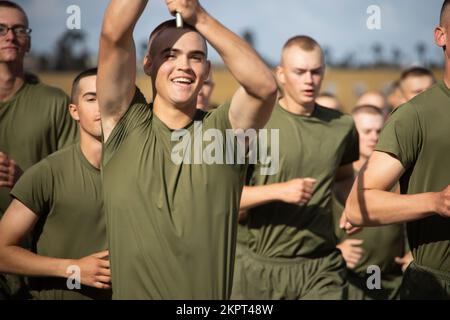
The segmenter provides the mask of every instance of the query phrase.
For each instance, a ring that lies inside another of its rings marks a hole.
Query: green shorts
[[[25,278],[16,275],[8,274],[0,274],[0,300],[21,300],[30,299],[31,295],[29,294],[27,285],[26,284]]]
[[[408,267],[403,278],[403,282],[400,291],[400,299],[405,300],[450,300],[450,273],[432,269],[418,265],[413,261]]]
[[[348,286],[346,279],[346,271],[345,262],[338,250],[320,258],[295,258],[289,259],[261,257],[253,253],[246,247],[241,249],[241,254],[236,260],[232,295],[230,299],[237,300],[338,300],[346,299]]]

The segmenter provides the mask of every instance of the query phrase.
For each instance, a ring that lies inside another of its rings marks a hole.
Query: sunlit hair
[[[400,83],[404,81],[406,79],[410,77],[420,77],[427,76],[431,78],[434,84],[436,82],[434,75],[431,70],[424,67],[413,67],[403,71],[400,77]]]
[[[381,109],[375,106],[366,104],[367,105],[363,105],[355,107],[351,112],[352,116],[355,116],[361,114],[366,114],[377,115],[383,117],[383,113]]]
[[[151,47],[155,39],[164,31],[168,29],[175,29],[177,28],[175,19],[171,19],[163,22],[156,27],[152,32],[149,37],[148,43],[147,46],[148,54],[153,47]],[[188,24],[184,24],[182,29],[186,29],[198,33],[197,29],[192,26]],[[207,47],[206,40],[202,37],[204,39],[205,45],[205,56],[207,57],[208,52],[207,51]]]
[[[287,41],[284,45],[282,51],[282,61],[283,59],[283,55],[286,50],[295,47],[308,52],[312,51],[318,48],[320,52],[321,56],[322,62],[325,63],[324,58],[323,51],[321,47],[317,41],[310,37],[305,35],[297,35],[287,40]]]

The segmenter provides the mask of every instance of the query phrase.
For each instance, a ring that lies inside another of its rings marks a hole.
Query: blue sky
[[[406,65],[417,61],[416,46],[419,41],[426,44],[428,57],[438,62],[442,61],[442,51],[435,46],[433,40],[433,31],[438,22],[440,8],[443,0],[275,0],[202,0],[202,5],[214,16],[229,28],[240,35],[247,29],[253,31],[255,36],[255,47],[259,53],[274,63],[278,61],[282,45],[289,37],[299,34],[306,34],[315,38],[324,46],[331,48],[334,59],[340,59],[353,51],[359,61],[371,61],[373,56],[371,47],[377,41],[383,45],[385,56],[389,57],[394,46],[400,48],[404,54],[403,58]],[[109,1],[105,0],[22,0],[18,2],[28,13],[33,31],[33,50],[41,53],[54,51],[54,43],[60,34],[66,30],[66,21],[69,16],[66,12],[67,6],[78,5],[81,10],[81,27],[88,35],[87,41],[89,52],[96,54],[103,13]],[[135,32],[136,41],[141,42],[145,40],[152,29],[162,21],[170,17],[163,0],[150,0],[147,8],[137,26]],[[381,11],[381,30],[369,30],[366,25],[369,15],[366,11],[370,5],[378,5]],[[215,62],[221,61],[216,53],[212,52],[210,58]]]

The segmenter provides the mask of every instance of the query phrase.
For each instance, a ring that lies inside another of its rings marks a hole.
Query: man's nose
[[[189,58],[187,56],[181,55],[178,60],[177,62],[177,66],[178,68],[183,70],[190,69],[190,67]]]
[[[3,37],[7,40],[13,40],[17,37],[16,36],[12,29],[9,29],[5,35]]]
[[[307,79],[305,79],[307,83],[312,83],[313,81],[313,77],[311,72],[307,72],[305,75],[305,78]]]

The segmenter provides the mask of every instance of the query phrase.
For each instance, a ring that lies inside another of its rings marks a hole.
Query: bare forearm
[[[200,12],[195,27],[208,41],[216,50],[222,58],[232,74],[235,78],[245,90],[249,94],[261,100],[264,100],[271,96],[276,90],[276,84],[272,73],[255,51],[249,44],[229,30],[199,7]]]
[[[128,108],[135,91],[136,63],[136,51],[133,36],[134,27],[147,4],[147,0],[112,0],[107,9],[104,18],[100,40],[97,82],[97,96],[102,117],[102,125],[105,142],[108,139],[109,135],[119,119],[123,116]]]
[[[424,218],[435,214],[434,206],[433,208],[435,193],[425,193],[413,195],[402,195],[386,191],[376,190],[366,190],[358,191],[358,194],[353,190],[347,201],[345,211],[347,218],[351,224],[358,226],[362,225],[367,226],[374,226],[391,224],[411,221]]]
[[[65,259],[59,259],[41,256],[17,246],[5,246],[0,249],[0,271],[4,273],[9,273],[28,276],[39,276],[62,277],[66,277],[66,273],[67,267],[71,265],[71,260]]]
[[[245,186],[242,194],[240,206],[240,211],[246,211],[250,209],[270,202],[279,200],[277,189],[277,184],[268,184],[270,185],[254,186]]]
[[[132,36],[133,30],[135,25],[147,4],[148,0],[112,0],[106,10],[102,28],[101,39],[113,42],[128,41]]]

